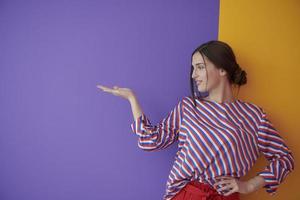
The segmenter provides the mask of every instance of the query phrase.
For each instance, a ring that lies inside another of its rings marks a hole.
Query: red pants
[[[239,195],[240,194],[236,192],[228,196],[224,196],[218,193],[214,188],[207,184],[198,182],[197,181],[194,181],[190,182],[177,194],[171,199],[174,200],[240,200]]]

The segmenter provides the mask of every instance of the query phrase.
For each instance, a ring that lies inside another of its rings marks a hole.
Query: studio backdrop
[[[191,66],[191,53],[200,44],[209,40],[223,40],[231,45],[237,56],[241,67],[248,72],[248,84],[241,87],[238,98],[258,104],[265,109],[295,155],[296,169],[279,188],[277,196],[272,197],[263,189],[247,196],[241,195],[242,199],[285,199],[294,200],[299,199],[297,163],[300,154],[297,146],[300,130],[296,120],[299,112],[299,93],[297,88],[299,69],[297,57],[300,51],[299,1],[277,1],[193,0],[126,0],[57,0],[45,1],[32,0],[26,1],[0,0],[0,166],[0,200],[160,200],[165,192],[167,179],[172,166],[177,148],[177,143],[161,151],[149,152],[138,149],[137,136],[132,133],[130,125],[134,120],[128,100],[100,91],[95,85],[127,87],[134,91],[142,108],[154,125],[166,116],[182,97],[190,95],[189,75]],[[255,176],[255,173],[265,167],[266,161],[262,156],[246,179]]]

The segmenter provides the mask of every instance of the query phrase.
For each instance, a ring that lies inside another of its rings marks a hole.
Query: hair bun
[[[234,75],[233,78],[233,83],[239,85],[243,85],[247,83],[247,74],[244,70],[243,71],[237,63],[237,67],[238,66],[233,75]]]

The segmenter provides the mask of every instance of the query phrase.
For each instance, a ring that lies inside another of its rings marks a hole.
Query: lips
[[[196,84],[198,85],[203,81],[196,81]]]

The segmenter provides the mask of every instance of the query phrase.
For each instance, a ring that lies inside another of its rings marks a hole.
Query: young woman
[[[196,48],[192,55],[192,63],[190,76],[191,96],[183,97],[169,114],[156,125],[152,125],[150,121],[143,112],[133,91],[128,88],[120,88],[116,86],[110,88],[98,85],[103,91],[125,98],[130,102],[134,119],[131,125],[132,130],[138,137],[138,146],[147,151],[156,151],[166,148],[179,139],[178,151],[166,185],[166,192],[163,200],[199,200],[206,199],[239,200],[240,194],[250,194],[263,186],[269,194],[274,195],[279,185],[294,168],[294,158],[291,151],[287,146],[285,142],[268,118],[264,110],[255,104],[235,99],[232,90],[235,85],[239,87],[247,82],[246,72],[241,69],[230,46],[222,41],[209,41]],[[245,176],[255,163],[261,152],[270,163],[253,178],[247,181],[240,181],[241,177]],[[195,87],[199,91],[194,91]]]

